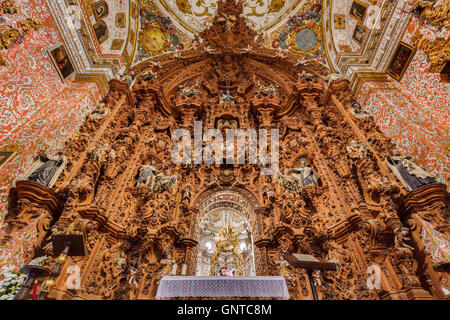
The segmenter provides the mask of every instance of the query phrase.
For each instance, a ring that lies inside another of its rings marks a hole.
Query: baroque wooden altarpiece
[[[97,113],[93,112],[63,150],[67,163],[52,188],[33,181],[20,181],[11,189],[3,241],[27,224],[37,220],[38,233],[34,242],[35,255],[50,255],[47,265],[52,271],[52,281],[44,283],[43,296],[48,299],[151,299],[155,296],[159,281],[167,272],[167,259],[185,267],[185,275],[195,275],[201,216],[208,201],[225,190],[231,191],[239,200],[221,199],[242,206],[252,230],[256,275],[284,275],[292,299],[313,299],[307,273],[281,261],[284,254],[301,253],[337,263],[337,271],[324,271],[315,275],[319,299],[444,299],[446,271],[437,267],[420,234],[425,223],[449,237],[446,185],[433,183],[409,192],[397,178],[385,160],[396,147],[380,132],[371,118],[358,108],[345,79],[327,80],[328,69],[314,60],[300,59],[296,55],[262,48],[256,34],[240,15],[243,6],[228,1],[219,3],[218,13],[211,26],[199,34],[197,48],[144,61],[130,70],[130,82],[111,80],[109,92]],[[222,165],[192,164],[174,164],[171,159],[173,130],[183,128],[193,132],[194,121],[202,121],[203,131],[217,127],[221,119],[226,128],[231,122],[243,129],[279,129],[279,171],[285,173],[303,162],[317,174],[317,183],[297,187],[281,182],[276,175],[260,175],[260,164]],[[80,235],[84,238],[84,255],[72,255],[58,260],[52,237],[65,234]],[[138,182],[141,168],[146,165],[172,179],[165,189]],[[377,289],[368,287],[369,266],[379,267],[381,283]],[[73,276],[73,264],[79,267],[79,285],[75,288],[67,288],[68,278]]]

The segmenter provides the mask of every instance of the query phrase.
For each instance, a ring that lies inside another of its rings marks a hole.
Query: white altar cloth
[[[165,276],[160,281],[155,299],[161,299],[177,297],[267,297],[271,297],[285,300],[289,299],[289,294],[284,277],[280,276],[251,276],[241,277],[219,276]]]

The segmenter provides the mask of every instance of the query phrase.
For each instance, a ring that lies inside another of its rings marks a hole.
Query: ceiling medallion
[[[313,54],[319,51],[321,46],[322,34],[321,22],[322,18],[322,6],[320,0],[312,0],[307,2],[294,14],[289,16],[285,24],[278,29],[272,32],[269,39],[269,47],[276,49],[289,50],[295,53],[308,54]]]
[[[160,54],[167,50],[166,45],[170,38],[169,33],[162,30],[160,25],[155,24],[151,24],[144,27],[146,28],[142,30],[139,37],[139,43],[142,49],[144,49],[148,54],[155,55]]]
[[[321,29],[318,23],[311,21],[296,28],[291,32],[287,43],[291,46],[288,49],[296,53],[308,54],[312,54],[316,52],[320,47],[322,36]]]

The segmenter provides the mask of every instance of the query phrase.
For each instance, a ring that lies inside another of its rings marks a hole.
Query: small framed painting
[[[393,78],[398,81],[400,81],[404,73],[408,67],[416,51],[416,49],[410,45],[401,41],[395,52],[389,65],[387,69],[387,73]]]
[[[16,156],[19,151],[18,145],[15,143],[12,145],[11,145],[3,147],[0,148],[0,170],[11,160]]]
[[[351,16],[360,22],[363,23],[365,16],[367,11],[368,5],[356,0],[354,0],[351,7],[349,14]]]
[[[62,81],[64,82],[76,72],[70,60],[65,48],[62,43],[55,46],[48,50],[49,55]]]
[[[106,23],[102,20],[93,25],[93,29],[99,44],[101,44],[107,40],[109,36],[108,29]]]
[[[360,44],[361,44],[366,34],[366,29],[361,24],[357,24],[355,27],[355,29],[352,37],[353,39],[354,40]]]

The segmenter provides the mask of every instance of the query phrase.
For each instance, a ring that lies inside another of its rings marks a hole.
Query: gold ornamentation
[[[345,29],[346,24],[345,21],[345,14],[335,14],[334,17],[334,25],[335,29]]]
[[[93,8],[91,4],[94,1],[92,0],[82,0],[81,2],[86,12],[86,13],[89,17],[93,15],[94,13],[94,12]]]
[[[114,39],[112,42],[110,50],[120,50],[122,48],[123,44],[126,41],[123,39]]]
[[[109,12],[108,3],[107,5],[106,1],[102,0],[91,4],[96,21],[98,21],[108,16]]]
[[[187,13],[188,14],[192,13],[192,8],[188,0],[176,0],[176,3],[178,7],[183,13]]]
[[[265,15],[265,12],[259,13],[258,14],[257,9],[258,5],[260,7],[264,6],[264,1],[262,0],[257,0],[254,5],[250,5],[249,2],[244,3],[243,7],[248,7],[252,9],[251,13],[246,14],[249,16],[255,16],[260,17]],[[275,10],[274,12],[276,12]]]
[[[126,24],[126,18],[125,13],[121,12],[122,13],[117,13],[115,19],[115,23],[116,27],[121,28],[125,28]]]
[[[444,68],[446,64],[450,59],[450,36],[446,39],[442,38],[436,38],[434,41],[422,35],[418,30],[412,39],[412,43],[419,49],[423,50],[423,51],[429,58],[431,64],[429,72],[434,73],[441,73]]]
[[[412,0],[413,12],[428,24],[429,24],[440,29],[440,28],[444,27],[448,30],[450,27],[450,17],[449,13],[450,9],[450,1],[440,1],[434,0],[430,1],[416,0]]]
[[[131,2],[131,14],[132,18],[137,19],[137,4],[135,2]]]
[[[221,253],[232,253],[234,260],[237,270],[237,276],[244,276],[244,260],[241,253],[239,251],[238,245],[239,239],[238,235],[233,231],[231,227],[227,224],[219,233],[216,239],[216,249],[211,258],[211,263],[210,274],[211,276],[215,275],[218,259]]]
[[[155,55],[160,54],[164,52],[166,48],[166,44],[169,40],[169,34],[161,29],[160,25],[152,24],[147,28],[141,31],[139,37],[139,44],[148,54]]]
[[[14,28],[8,25],[4,26],[0,26],[0,49],[8,49],[20,38],[25,36],[31,31],[37,31],[42,26],[42,22],[38,19],[33,17],[29,17],[22,21],[17,22],[17,26],[18,27]]]
[[[18,153],[20,149],[17,143],[13,143],[15,144],[10,145],[0,148],[0,170],[13,158],[14,158],[17,153]]]
[[[272,0],[269,5],[268,10],[269,13],[279,12],[284,6],[285,4],[285,0]]]
[[[53,229],[52,234],[53,235],[82,235],[83,233],[79,230],[75,228],[75,222],[73,222],[67,226],[63,229],[61,230],[57,229]]]

